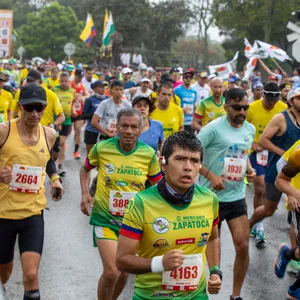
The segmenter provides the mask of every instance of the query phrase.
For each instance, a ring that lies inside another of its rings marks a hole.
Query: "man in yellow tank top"
[[[57,175],[54,161],[50,157],[50,151],[54,144],[56,137],[55,130],[39,124],[47,104],[45,91],[39,84],[31,83],[21,88],[19,107],[21,114],[21,118],[0,124],[0,201],[1,205],[0,216],[0,279],[2,284],[6,283],[10,277],[13,268],[14,248],[17,236],[19,244],[23,274],[24,294],[24,300],[40,299],[38,279],[38,270],[43,247],[44,229],[43,210],[46,206],[46,201],[44,183],[46,173],[51,177],[52,185],[52,200],[60,200],[63,193],[63,188]]]

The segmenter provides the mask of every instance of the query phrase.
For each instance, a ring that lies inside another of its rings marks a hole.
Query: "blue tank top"
[[[286,120],[287,126],[287,128],[285,132],[282,136],[274,136],[271,138],[271,142],[275,145],[286,151],[287,150],[297,141],[300,139],[300,128],[296,127],[292,121],[287,111],[282,112]],[[266,170],[265,176],[265,180],[266,182],[274,184],[278,173],[276,165],[278,160],[282,157],[272,152],[269,152],[268,164]]]

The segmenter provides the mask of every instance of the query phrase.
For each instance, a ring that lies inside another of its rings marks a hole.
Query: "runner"
[[[71,88],[73,88],[74,89],[76,94],[73,103],[74,110],[76,111],[76,117],[82,116],[85,98],[85,97],[89,97],[89,93],[85,87],[82,82],[82,78],[84,77],[84,72],[80,69],[76,69],[75,74],[74,80],[72,81],[71,82]],[[75,120],[75,118],[72,118],[72,122],[74,123],[74,133],[75,131],[74,139],[75,145],[73,155],[74,159],[80,159],[79,147],[81,142],[81,134],[82,128],[84,124],[84,120]]]
[[[265,204],[256,208],[252,216],[249,221],[251,229],[257,222],[262,220],[266,217],[272,216],[276,210],[282,194],[275,185],[276,175],[278,174],[276,164],[285,151],[289,149],[300,137],[300,88],[297,89],[291,90],[288,95],[288,100],[291,101],[291,108],[277,115],[273,118],[265,129],[258,142],[261,147],[269,151],[268,163],[265,174],[266,196]],[[274,97],[277,93],[279,97],[279,90],[273,93]]]
[[[140,111],[143,118],[143,126],[142,133],[139,137],[139,140],[152,147],[155,151],[157,153],[164,139],[164,132],[163,128],[162,123],[158,121],[152,120],[149,117],[150,112],[153,110],[151,101],[148,97],[138,96],[133,99],[132,104],[133,108]]]
[[[167,299],[171,298],[184,299],[208,299],[206,291],[206,253],[210,272],[208,283],[208,293],[217,294],[221,288],[222,280],[222,273],[220,269],[220,244],[217,225],[219,221],[218,210],[218,200],[215,194],[204,188],[194,184],[195,180],[200,168],[201,145],[194,135],[186,132],[179,132],[172,135],[165,141],[162,151],[162,169],[165,175],[158,185],[137,194],[127,207],[120,232],[120,237],[117,254],[117,265],[120,271],[138,274],[136,279],[133,299]],[[201,220],[199,215],[198,211],[201,211]]]
[[[163,74],[162,70],[158,69],[156,69],[155,72],[155,80],[153,82],[153,90],[155,93],[158,87],[161,82],[161,79]]]
[[[60,138],[60,151],[58,157],[58,173],[60,176],[64,176],[67,174],[63,168],[63,164],[65,156],[66,140],[70,134],[72,129],[71,114],[75,114],[75,110],[72,104],[75,98],[75,90],[70,87],[70,82],[68,73],[62,73],[60,76],[60,85],[53,88],[53,92],[58,96],[62,106],[65,116],[65,120],[63,124],[62,123],[62,128],[59,132]]]
[[[289,104],[287,100],[287,96],[290,91],[292,88],[291,84],[289,83],[282,83],[280,86],[281,93],[281,97],[280,100],[285,103],[289,106]]]
[[[56,138],[55,130],[39,124],[47,104],[45,91],[39,84],[31,83],[21,89],[19,106],[21,111],[21,118],[0,124],[0,200],[1,204],[0,217],[0,277],[3,285],[9,280],[13,269],[15,241],[18,235],[18,240],[23,274],[24,300],[40,299],[38,272],[43,247],[44,235],[44,229],[43,210],[46,206],[46,201],[44,183],[46,172],[51,177],[52,187],[51,193],[53,200],[60,200],[63,194],[63,188],[56,173],[55,163],[51,158],[50,152]],[[48,160],[53,162],[46,167]]]
[[[264,150],[258,143],[259,139],[267,125],[275,115],[283,111],[287,108],[287,105],[280,101],[279,100],[279,93],[273,96],[273,92],[279,91],[279,87],[273,82],[267,82],[264,87],[264,94],[262,100],[257,100],[250,104],[249,110],[247,114],[247,121],[254,125],[256,131],[251,151],[250,160],[252,166],[256,171],[256,177],[254,181],[254,197],[253,199],[254,209],[264,204],[265,198],[265,185],[264,181],[265,175],[265,171],[268,161],[268,150]],[[262,222],[258,222],[252,229],[250,234],[256,238],[256,242],[259,243],[264,242],[265,238],[264,233],[264,227]]]
[[[291,209],[292,219],[292,224],[296,232],[297,243],[296,247],[291,248],[286,244],[281,244],[279,248],[279,253],[276,259],[274,265],[275,273],[278,278],[283,278],[285,273],[286,268],[292,260],[300,261],[300,253],[299,249],[300,241],[300,215],[299,211],[300,193],[300,157],[299,140],[295,145],[284,154],[284,158],[289,157],[286,164],[278,175],[276,181],[276,185],[279,190],[284,193],[287,194],[288,198],[289,208]],[[300,299],[300,275],[298,271],[296,282],[288,288],[287,299]]]
[[[263,96],[263,89],[264,87],[261,81],[254,81],[252,84],[252,89],[253,97],[252,95],[249,99],[249,104],[254,102],[258,100],[262,100]]]
[[[44,80],[44,82],[48,89],[51,89],[56,86],[59,85],[59,72],[57,67],[53,67],[52,69],[51,67],[51,74],[49,78],[48,76],[48,78]]]
[[[93,83],[92,83],[91,87],[94,91],[94,95],[93,95],[87,99],[86,99],[83,110],[83,114],[82,117],[87,120],[87,122],[85,130],[84,141],[86,145],[87,156],[88,155],[93,146],[97,143],[99,135],[99,131],[92,126],[91,124],[91,120],[94,114],[100,103],[104,100],[110,98],[104,94],[105,90],[106,83],[98,80]]]
[[[202,101],[210,96],[211,89],[207,83],[208,81],[208,76],[207,72],[203,71],[196,74],[196,76],[197,82],[196,82],[190,86],[193,88],[197,91],[197,96],[196,107],[198,107],[198,106],[201,102]]]
[[[93,93],[93,89],[91,88],[91,84],[95,82],[96,80],[97,79],[93,78],[93,68],[89,66],[85,69],[85,75],[82,80],[82,84],[84,85],[86,89],[89,93],[91,96]]]
[[[132,99],[136,97],[141,95],[146,97],[150,97],[151,93],[153,92],[149,87],[151,82],[149,78],[143,77],[140,82],[140,86],[134,87],[129,89],[129,93],[131,96],[129,100],[131,102]]]
[[[191,123],[192,123],[195,105],[197,98],[197,91],[190,87],[192,79],[194,75],[193,71],[187,70],[186,70],[183,75],[183,84],[174,89],[174,94],[178,96],[180,98],[181,102],[181,108],[183,109],[184,113],[184,127],[185,131],[192,132]]]
[[[6,76],[2,73],[0,73],[0,123],[6,122],[12,118],[14,108],[15,104],[11,93],[3,89],[5,81],[6,81]]]
[[[248,244],[250,231],[247,214],[247,207],[245,199],[246,185],[244,182],[244,175],[250,183],[255,177],[255,173],[250,164],[249,155],[255,132],[254,126],[246,121],[246,113],[249,107],[246,92],[238,88],[234,88],[227,91],[224,108],[227,114],[208,124],[200,132],[198,137],[204,149],[203,156],[203,167],[200,171],[201,175],[200,181],[200,185],[215,191],[219,199],[220,229],[222,221],[226,220],[234,243],[236,253],[234,267],[233,289],[231,299],[237,300],[241,300],[241,290],[248,268],[249,261]]]
[[[225,99],[222,95],[223,87],[223,81],[220,77],[216,77],[211,80],[210,86],[212,91],[212,96],[205,99],[200,103],[195,112],[193,118],[191,125],[192,129],[193,129],[199,132],[202,127],[206,126],[209,122],[226,114],[226,112],[224,109]]]
[[[178,106],[169,102],[173,94],[173,87],[169,82],[165,82],[160,84],[157,90],[157,94],[158,100],[154,111],[150,113],[150,119],[159,121],[162,123],[164,130],[164,137],[166,138],[172,134],[176,132],[184,130],[184,121],[183,110]]]
[[[81,209],[84,214],[90,215],[88,205],[92,207],[90,223],[93,227],[93,234],[94,246],[97,246],[103,263],[103,273],[100,278],[98,286],[98,300],[107,299],[117,299],[121,293],[126,284],[127,274],[119,272],[116,266],[116,257],[118,237],[124,211],[129,201],[137,192],[141,191],[145,188],[144,184],[147,179],[153,184],[156,184],[161,178],[160,168],[158,164],[155,152],[151,147],[139,141],[138,138],[142,130],[142,116],[139,112],[131,108],[120,110],[117,117],[117,129],[119,137],[97,143],[90,152],[85,164],[81,169],[80,174],[80,179],[82,195]],[[88,174],[94,167],[98,167],[98,179],[96,195],[93,202],[92,198],[88,191]]]
[[[133,72],[130,68],[123,68],[122,71],[123,78],[124,90],[129,89],[136,86],[134,82],[132,81],[131,80],[131,79]]]

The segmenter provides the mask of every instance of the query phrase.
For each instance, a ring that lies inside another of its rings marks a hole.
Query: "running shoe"
[[[256,225],[254,225],[250,231],[250,237],[256,237],[257,232],[256,229]]]
[[[64,167],[58,167],[58,175],[63,177],[64,175],[65,177],[66,173],[63,168]]]
[[[291,290],[291,286],[292,287],[291,285],[288,289],[287,295],[287,299],[294,300],[299,300],[300,298],[300,288],[298,288],[295,290]]]
[[[273,264],[275,275],[280,279],[284,277],[285,271],[287,266],[289,262],[290,261],[286,259],[283,254],[287,251],[290,250],[289,246],[286,244],[284,243],[280,245],[278,251],[279,252],[274,262],[274,266]]]
[[[265,242],[264,230],[258,230],[256,233],[256,238],[255,236],[256,240],[256,244],[266,243]]]
[[[244,300],[239,296],[237,296],[233,298],[234,297],[230,296],[230,300]]]
[[[297,272],[300,271],[300,262],[295,260],[290,260],[290,262],[288,264],[288,271],[293,273],[295,274],[299,273]]]
[[[74,160],[75,159],[80,159],[81,157],[79,152],[77,151],[73,153]]]

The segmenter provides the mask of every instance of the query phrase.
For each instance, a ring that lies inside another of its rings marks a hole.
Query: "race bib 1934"
[[[25,165],[14,164],[13,166],[12,173],[12,180],[9,185],[9,189],[12,190],[19,192],[32,193],[39,193],[40,185],[41,185],[42,173],[42,167],[25,166]]]

